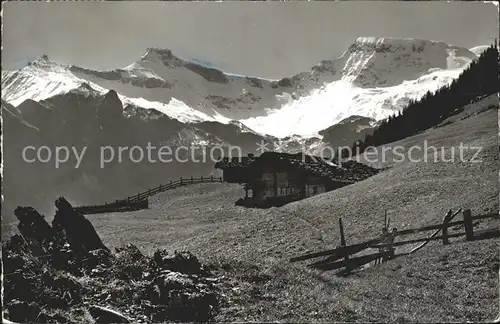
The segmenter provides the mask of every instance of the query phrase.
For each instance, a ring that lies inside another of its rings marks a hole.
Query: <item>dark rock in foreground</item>
[[[164,250],[159,250],[151,257],[143,255],[132,243],[113,252],[104,245],[92,225],[85,217],[74,212],[71,204],[61,197],[55,202],[58,209],[52,227],[32,207],[19,207],[16,213],[20,221],[19,228],[23,235],[16,234],[2,244],[2,253],[4,282],[4,314],[8,320],[21,323],[77,323],[82,322],[109,323],[180,321],[210,322],[217,313],[221,299],[217,278],[212,278],[210,272],[189,252],[175,252],[171,254]]]

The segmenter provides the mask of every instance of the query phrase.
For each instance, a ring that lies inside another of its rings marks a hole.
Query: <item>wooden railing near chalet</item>
[[[472,216],[470,208],[463,211],[463,220],[459,221],[450,221],[463,210],[460,208],[454,214],[450,209],[445,216],[442,223],[415,228],[410,229],[398,230],[394,228],[389,232],[389,221],[386,216],[381,236],[370,240],[351,245],[346,245],[342,222],[339,218],[339,225],[341,241],[340,246],[334,249],[311,253],[292,258],[291,257],[290,262],[304,261],[321,257],[328,257],[322,260],[309,264],[308,267],[324,270],[344,269],[339,272],[340,275],[345,275],[357,268],[373,261],[376,263],[384,262],[397,256],[411,254],[422,248],[431,241],[441,240],[445,246],[450,243],[448,239],[463,236],[465,236],[467,241],[477,240],[500,236],[500,229],[497,227],[474,231],[475,221],[486,219],[499,219],[499,213],[494,213],[483,215]],[[430,237],[424,238],[406,240],[395,242],[397,237],[429,231],[436,230]],[[423,243],[408,252],[397,254],[395,252],[395,247],[415,243]],[[358,256],[351,256],[370,248],[376,248],[379,252]],[[449,234],[448,229],[457,227],[464,228],[463,232]]]
[[[180,178],[179,180],[171,181],[166,184],[161,184],[157,187],[145,191],[121,200],[117,200],[111,203],[106,202],[100,205],[94,205],[74,207],[75,211],[82,214],[92,214],[116,212],[122,212],[146,209],[148,208],[148,198],[161,192],[192,184],[207,183],[222,183],[224,178],[211,176],[207,177],[202,176],[197,178],[192,177],[188,178]]]

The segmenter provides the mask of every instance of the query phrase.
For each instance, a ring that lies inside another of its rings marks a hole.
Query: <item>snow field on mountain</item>
[[[460,74],[461,69],[454,70],[437,70],[416,80],[406,81],[399,85],[393,87],[375,88],[362,88],[354,86],[346,80],[335,81],[322,88],[315,90],[308,96],[303,97],[286,104],[280,109],[270,110],[267,116],[246,119],[241,122],[259,133],[282,137],[294,134],[305,137],[318,136],[317,132],[339,122],[343,119],[353,115],[359,115],[379,120],[386,118],[403,108],[408,103],[409,99],[418,99],[428,91],[435,91],[441,87],[450,83]]]

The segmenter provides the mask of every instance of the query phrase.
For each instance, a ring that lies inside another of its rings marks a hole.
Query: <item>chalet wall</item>
[[[309,175],[307,178],[306,183],[312,185],[323,185],[325,184],[325,180],[321,178]]]
[[[261,180],[264,187],[260,193],[260,198],[263,199],[274,197],[279,197],[286,196],[299,193],[300,187],[297,181],[297,177],[292,174],[284,172],[266,172],[261,175]]]
[[[261,178],[262,184],[263,182],[263,187],[260,193],[260,199],[265,199],[276,196],[275,195],[274,188],[275,178],[275,174],[271,172],[264,172],[266,173],[262,173]]]
[[[326,187],[326,191],[329,191],[337,189],[342,187],[346,185],[346,183],[338,182],[329,182]]]
[[[247,181],[247,175],[246,170],[245,170],[241,168],[229,168],[223,170],[223,175],[224,181],[228,182],[229,183],[242,183],[246,181]]]
[[[282,187],[278,188],[278,196],[283,196],[296,195],[299,193],[300,189],[299,187],[295,186],[291,186],[287,187]]]
[[[303,180],[300,180],[300,176],[294,173],[280,172],[263,172],[260,179],[262,181],[263,187],[259,193],[258,198],[264,200],[273,197],[280,197],[294,195],[298,195],[301,190],[305,189],[305,197],[313,196],[313,195],[326,192],[326,187],[323,179],[316,177],[310,176]],[[302,183],[305,179],[307,185]]]
[[[307,197],[314,196],[314,195],[326,192],[326,189],[324,184],[307,184],[305,187],[305,196]]]
[[[266,188],[275,186],[274,185],[275,177],[275,173],[271,172],[266,172],[261,174],[261,180],[263,181],[264,185]]]

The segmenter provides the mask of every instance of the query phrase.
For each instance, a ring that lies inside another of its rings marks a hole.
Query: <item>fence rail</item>
[[[472,216],[470,208],[462,211],[463,221],[450,221],[463,210],[460,208],[454,214],[450,209],[443,219],[442,223],[415,228],[400,230],[394,228],[389,232],[390,219],[385,215],[384,227],[382,229],[382,234],[377,238],[351,245],[346,245],[344,230],[341,219],[339,219],[339,226],[341,242],[339,247],[333,249],[311,253],[291,258],[290,262],[304,261],[322,257],[328,257],[322,260],[311,263],[308,267],[324,270],[330,270],[344,268],[339,274],[348,274],[354,269],[373,261],[376,263],[384,262],[397,256],[395,253],[395,247],[410,244],[424,242],[410,251],[399,255],[411,254],[422,248],[431,241],[442,241],[444,245],[449,244],[449,238],[465,236],[468,241],[500,236],[500,230],[498,227],[474,231],[475,221],[487,219],[499,219],[499,213]],[[437,230],[430,237],[413,239],[395,242],[396,237],[424,232],[433,230]],[[370,248],[378,249],[378,252],[359,256],[354,255]],[[463,232],[449,234],[448,229],[460,229],[464,228]]]
[[[108,203],[109,202],[99,205],[94,205],[74,207],[74,210],[82,214],[93,214],[115,212],[123,212],[144,209],[148,209],[148,198],[159,193],[192,184],[207,183],[223,183],[223,177],[212,177],[214,176],[204,177],[197,177],[181,178],[165,184],[161,184],[157,187],[145,191],[132,196],[127,197],[127,198]]]

